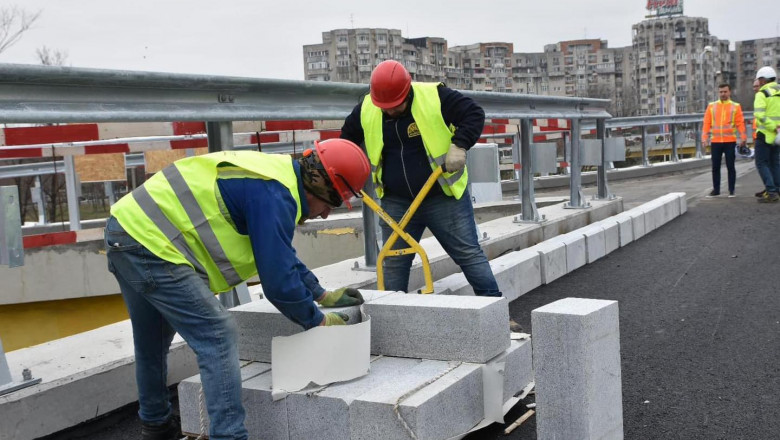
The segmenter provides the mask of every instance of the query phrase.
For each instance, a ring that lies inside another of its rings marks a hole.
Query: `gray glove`
[[[454,173],[460,171],[465,167],[466,159],[466,149],[460,147],[454,144],[451,144],[445,158],[445,163],[446,171],[450,173]]]

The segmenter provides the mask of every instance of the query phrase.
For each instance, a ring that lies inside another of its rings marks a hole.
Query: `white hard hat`
[[[769,79],[776,78],[776,74],[775,70],[771,67],[767,66],[764,66],[757,71],[756,75],[756,79],[762,78],[767,79]]]

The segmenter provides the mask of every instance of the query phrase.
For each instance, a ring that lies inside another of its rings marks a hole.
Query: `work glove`
[[[339,312],[326,313],[324,319],[320,325],[324,326],[345,325],[349,319],[349,315]]]
[[[445,158],[445,165],[447,172],[454,173],[460,171],[464,168],[466,161],[466,149],[460,147],[454,144],[451,144]]]
[[[364,300],[360,292],[354,288],[342,288],[332,291],[326,292],[318,302],[323,307],[342,307],[355,306],[363,304]]]

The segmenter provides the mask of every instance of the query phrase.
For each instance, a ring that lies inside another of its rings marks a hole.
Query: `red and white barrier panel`
[[[72,244],[81,242],[101,240],[103,236],[103,228],[95,228],[76,231],[70,231],[50,233],[23,236],[23,248],[27,249],[51,246]]]

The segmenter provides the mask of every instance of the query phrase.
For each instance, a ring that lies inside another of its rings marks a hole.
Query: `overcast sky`
[[[547,1],[509,0],[468,1],[350,0],[334,1],[312,0],[119,0],[20,0],[17,4],[29,11],[42,10],[41,17],[16,45],[0,54],[0,63],[37,64],[36,49],[44,46],[67,53],[69,66],[291,79],[303,79],[303,45],[322,43],[322,32],[342,28],[383,28],[400,29],[405,37],[443,37],[451,46],[485,42],[513,42],[515,52],[541,52],[545,44],[584,38],[607,39],[611,48],[631,45],[631,25],[644,20],[646,0]],[[768,7],[756,0],[684,0],[685,16],[709,18],[709,33],[732,42],[742,40],[777,37],[780,20],[777,14],[758,12]],[[14,2],[0,1],[0,5],[10,5]]]

